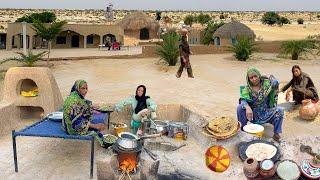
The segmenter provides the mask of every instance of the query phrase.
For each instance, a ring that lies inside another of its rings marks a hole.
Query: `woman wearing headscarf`
[[[301,69],[298,65],[294,65],[292,68],[292,77],[291,81],[284,86],[280,91],[284,92],[288,89],[289,89],[286,94],[286,100],[289,101],[290,99],[290,92],[292,92],[293,96],[293,100],[294,100],[296,104],[301,104],[302,100],[307,99],[311,99],[314,103],[318,102],[319,98],[318,94],[313,82],[309,76],[309,75],[301,71]]]
[[[281,137],[280,135],[282,132],[282,125],[284,114],[283,110],[277,106],[277,101],[278,87],[279,83],[272,74],[268,78],[261,75],[258,69],[251,67],[247,71],[246,77],[247,85],[240,88],[240,95],[239,104],[237,108],[237,114],[238,120],[241,124],[241,130],[246,125],[248,120],[252,123],[258,124],[271,123],[274,127],[274,134],[273,139],[279,142]]]
[[[88,90],[88,86],[86,81],[82,80],[77,80],[72,87],[70,95],[65,99],[63,106],[63,116],[62,127],[68,134],[75,135],[93,135],[99,142],[103,146],[104,141],[103,134],[100,132],[105,129],[105,125],[101,121],[102,118],[104,121],[105,115],[103,114],[98,114],[94,119],[93,111],[92,102],[86,99],[85,98]],[[93,121],[97,121],[94,124]]]
[[[118,112],[122,110],[125,105],[131,105],[133,111],[131,123],[131,129],[132,133],[136,134],[138,130],[141,126],[141,123],[142,119],[148,117],[153,119],[157,117],[152,116],[150,117],[151,114],[155,114],[157,107],[157,106],[153,100],[148,96],[146,96],[146,87],[143,85],[139,85],[136,90],[136,91],[135,95],[131,96],[127,99],[123,100],[116,104],[115,109]]]
[[[192,71],[192,68],[190,62],[189,55],[193,53],[190,50],[190,48],[187,39],[187,35],[182,35],[182,37],[181,42],[179,46],[180,60],[181,64],[176,75],[177,78],[180,78],[184,68],[186,68],[187,69],[188,77],[193,78],[194,78]]]

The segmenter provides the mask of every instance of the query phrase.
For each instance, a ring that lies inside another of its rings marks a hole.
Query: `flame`
[[[119,167],[121,171],[133,172],[134,170],[137,166],[136,155],[137,157],[136,153],[123,153],[119,154]]]

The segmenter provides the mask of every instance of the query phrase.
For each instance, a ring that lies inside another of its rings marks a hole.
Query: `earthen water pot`
[[[307,120],[314,120],[318,114],[319,112],[319,108],[318,110],[317,104],[312,103],[310,99],[306,99],[302,101],[302,105],[299,111],[300,118]]]
[[[259,170],[260,175],[264,178],[269,178],[273,176],[274,176],[274,175],[276,171],[276,169],[272,160],[268,159],[263,160],[260,164],[260,172]]]
[[[244,162],[243,169],[245,176],[249,179],[253,179],[259,175],[259,165],[258,161],[252,158],[247,158]]]

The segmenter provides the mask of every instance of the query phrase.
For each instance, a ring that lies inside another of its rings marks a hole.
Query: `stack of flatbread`
[[[206,133],[211,135],[217,139],[225,139],[230,137],[236,134],[240,128],[239,122],[230,117],[219,117],[221,118],[214,119],[210,121],[209,122],[205,127]]]
[[[246,153],[247,157],[256,159],[257,161],[261,161],[265,159],[270,159],[274,157],[277,152],[277,148],[275,146],[263,143],[257,143],[249,145],[245,153]]]

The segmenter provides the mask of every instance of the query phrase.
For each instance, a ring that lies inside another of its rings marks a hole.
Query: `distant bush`
[[[193,23],[197,21],[197,19],[193,16],[191,15],[187,15],[184,19],[184,24],[192,26]]]
[[[207,14],[200,13],[202,14],[199,14],[197,18],[197,22],[198,22],[203,25],[207,23],[213,19]]]
[[[55,21],[56,21],[56,15],[54,13],[50,12],[43,12],[41,13],[33,13],[29,15],[25,15],[22,17],[17,19],[16,22],[22,22],[33,23],[37,22],[46,23],[51,23]]]
[[[276,24],[280,19],[280,17],[277,13],[273,12],[266,12],[263,16],[261,20],[263,24],[272,25]]]
[[[284,17],[280,17],[280,18],[277,23],[279,25],[287,24],[291,24],[290,20],[288,18]]]
[[[302,18],[298,18],[297,21],[298,24],[304,24],[304,20]]]
[[[203,37],[201,39],[201,43],[207,45],[208,45],[214,42],[214,38],[213,35],[218,28],[225,24],[223,21],[222,21],[218,23],[212,22],[214,21],[209,21],[207,24],[205,29],[204,30]]]
[[[291,55],[291,59],[294,60],[298,60],[300,55],[304,53],[311,52],[311,50],[315,48],[316,47],[315,42],[314,40],[289,40],[291,41],[286,41],[281,44],[281,52],[282,54]]]
[[[251,56],[253,52],[258,50],[256,47],[256,43],[255,45],[254,40],[246,36],[243,36],[237,39],[237,43],[233,44],[230,48],[229,46],[229,51],[233,52],[236,59],[240,61],[246,61]]]
[[[320,19],[320,14],[319,15],[318,13],[317,18]]]
[[[163,12],[160,11],[156,11],[156,19],[157,21],[161,20],[161,13]]]
[[[225,19],[226,18],[224,14],[220,14],[219,19]]]

